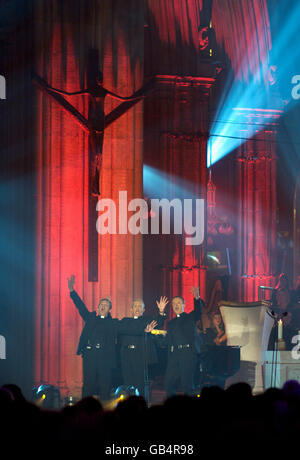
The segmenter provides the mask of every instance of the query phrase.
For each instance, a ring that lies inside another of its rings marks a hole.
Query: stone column
[[[153,168],[157,177],[161,177],[161,184],[158,189],[153,187],[153,196],[170,199],[203,198],[205,202],[205,217],[206,215],[207,153],[207,137],[208,128],[206,124],[208,119],[210,90],[215,81],[214,70],[211,65],[210,71],[205,76],[189,77],[181,77],[173,75],[157,75],[156,80],[156,86],[152,97],[145,101],[144,165]],[[181,295],[187,300],[187,312],[192,306],[191,286],[200,285],[201,296],[205,298],[206,267],[205,258],[206,216],[204,226],[204,242],[200,245],[188,246],[185,241],[186,235],[150,235],[144,239],[144,289],[147,300],[153,302],[155,296],[164,294],[171,297],[175,295]],[[146,182],[143,187],[149,198],[147,187],[151,189],[151,183]]]
[[[275,145],[277,126],[277,121],[281,114],[281,110],[265,109],[246,109],[238,109],[239,118],[245,120],[249,125],[241,131],[241,137],[251,139],[241,144],[237,157],[238,163],[239,198],[238,225],[238,245],[237,249],[238,269],[239,300],[243,302],[254,301],[258,299],[258,289],[259,285],[274,286],[275,279],[274,275],[275,263],[276,213],[276,162]],[[259,128],[263,125],[263,129],[257,129],[253,135],[253,123],[258,123]]]
[[[83,323],[69,296],[67,278],[73,273],[76,277],[76,289],[90,310],[96,309],[101,297],[110,296],[113,304],[112,315],[121,318],[128,314],[132,298],[142,296],[142,245],[140,236],[112,234],[97,235],[99,244],[98,265],[98,281],[90,282],[88,275],[88,240],[89,222],[88,217],[89,189],[88,136],[69,116],[42,94],[38,94],[36,118],[37,170],[37,230],[36,308],[35,373],[36,383],[48,382],[59,387],[63,395],[68,391],[74,395],[80,395],[82,380],[82,360],[75,354]],[[144,4],[138,0],[130,2],[93,1],[80,3],[80,8],[74,8],[73,2],[65,2],[62,9],[60,1],[42,2],[34,17],[36,44],[37,48],[35,70],[52,86],[68,91],[77,91],[85,85],[87,55],[91,48],[99,50],[99,68],[103,73],[103,85],[107,89],[123,96],[129,96],[143,85],[144,21]],[[119,190],[128,190],[128,200],[142,195],[143,111],[143,102],[139,102],[105,130],[101,179],[101,198],[112,199],[118,208]],[[71,96],[70,101],[84,116],[88,116],[88,102],[86,96]],[[116,108],[121,102],[106,96],[104,109],[106,115]]]

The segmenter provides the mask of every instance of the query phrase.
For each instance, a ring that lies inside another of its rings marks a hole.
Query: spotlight
[[[120,385],[122,386],[117,387],[117,388],[114,393],[114,398],[120,400],[120,401],[125,399],[129,397],[130,396],[140,396],[138,389],[136,387],[132,386]]]
[[[123,401],[129,397],[132,396],[140,396],[138,389],[136,387],[128,385],[121,385],[116,388],[112,393],[111,399],[105,403],[105,409],[108,410],[112,410],[116,408],[119,402]]]
[[[59,409],[61,406],[61,401],[60,392],[58,388],[52,385],[46,384],[42,384],[32,389],[32,398],[38,406],[49,409]]]

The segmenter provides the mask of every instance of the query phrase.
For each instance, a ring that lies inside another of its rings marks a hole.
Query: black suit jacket
[[[195,330],[196,322],[201,318],[203,305],[203,301],[199,298],[200,299],[194,299],[194,309],[192,312],[188,313],[183,312],[179,317],[176,317],[169,321],[167,325],[167,341],[170,352],[172,346],[175,348],[179,345],[185,345],[189,344],[192,352],[196,352],[195,341]]]
[[[154,364],[157,360],[157,356],[154,342],[153,337],[150,333],[146,333],[146,342],[144,329],[145,331],[146,326],[154,320],[158,322],[156,328],[159,329],[163,327],[164,323],[164,316],[160,315],[155,316],[142,316],[136,319],[128,317],[121,319],[119,328],[120,332],[120,336],[119,341],[121,346],[121,350],[125,348],[129,345],[134,345],[140,354],[144,355],[146,345],[147,357],[148,364]]]
[[[117,359],[116,352],[116,345],[118,341],[118,335],[120,343],[124,345],[135,344],[139,346],[139,349],[143,350],[142,344],[144,343],[144,329],[153,319],[157,320],[159,326],[163,327],[164,317],[159,315],[156,317],[142,317],[136,320],[132,318],[125,318],[121,321],[108,315],[105,319],[101,319],[95,312],[90,312],[80,297],[75,290],[70,292],[70,296],[74,303],[80,315],[85,323],[79,341],[77,349],[77,354],[82,356],[87,346],[95,347],[96,344],[100,344],[105,351],[106,358],[111,365],[112,368],[116,366]],[[151,351],[149,356],[150,362],[152,359],[153,348],[150,347]],[[149,343],[151,343],[151,338],[148,333]]]
[[[83,354],[87,346],[95,347],[99,343],[105,352],[105,359],[107,360],[107,364],[112,368],[116,366],[116,347],[118,331],[119,321],[118,319],[112,318],[110,314],[105,318],[103,319],[96,315],[96,312],[90,312],[75,290],[70,292],[70,296],[79,312],[85,323],[79,340],[77,351],[78,355]]]

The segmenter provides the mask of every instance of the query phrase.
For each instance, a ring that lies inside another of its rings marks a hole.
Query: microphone
[[[271,309],[270,314],[274,319],[278,320],[282,319],[282,318],[287,316],[290,313],[286,311],[281,314],[281,315],[277,313],[273,310],[272,311]]]

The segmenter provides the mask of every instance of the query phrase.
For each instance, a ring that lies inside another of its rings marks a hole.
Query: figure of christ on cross
[[[33,81],[36,86],[53,100],[77,122],[89,135],[89,227],[88,268],[88,277],[89,281],[98,281],[98,235],[96,229],[96,224],[97,216],[96,207],[100,191],[100,177],[102,161],[103,140],[105,129],[125,113],[145,96],[152,86],[153,81],[150,81],[132,95],[128,97],[123,97],[103,87],[103,75],[98,66],[98,50],[91,49],[88,58],[86,76],[87,88],[73,92],[66,91],[51,87],[46,81],[37,75],[33,73]],[[66,100],[64,96],[72,96],[75,95],[84,95],[89,97],[88,118],[83,115],[71,104]],[[104,110],[104,104],[106,96],[123,102],[106,116]]]

